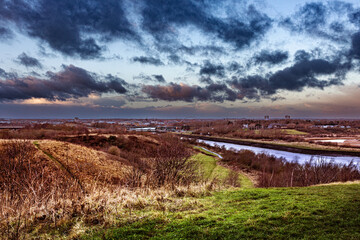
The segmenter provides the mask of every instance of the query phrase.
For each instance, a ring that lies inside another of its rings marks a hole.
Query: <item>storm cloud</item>
[[[205,9],[209,8],[205,1],[177,0],[179,1],[153,0],[155,1],[143,1],[144,7],[142,13],[143,21],[141,26],[148,32],[158,41],[166,44],[169,40],[173,42],[176,35],[176,27],[182,27],[193,26],[199,29],[206,34],[212,35],[220,39],[225,42],[233,44],[238,49],[242,48],[262,36],[270,28],[272,20],[266,15],[260,12],[253,6],[249,6],[243,14],[247,16],[247,20],[242,21],[238,18],[222,19],[214,16]]]
[[[219,77],[221,78],[225,76],[225,68],[223,65],[219,64],[214,64],[208,61],[204,61],[206,62],[201,66],[200,73],[200,75],[214,76]]]
[[[303,5],[293,16],[284,18],[280,24],[297,33],[304,33],[338,42],[348,42],[347,36],[350,34],[353,27],[352,23],[356,25],[357,19],[357,15],[352,4],[341,1],[329,1],[327,2],[309,2]],[[344,18],[344,16],[348,16],[348,18]]]
[[[0,25],[0,39],[7,40],[7,39],[11,39],[13,36],[13,34],[11,30],[5,27],[1,27]]]
[[[46,79],[42,79],[34,77],[12,78],[4,80],[0,80],[0,101],[13,100],[21,100],[33,98],[44,98],[50,100],[65,100],[71,98],[87,97],[91,94],[98,94],[115,92],[116,93],[122,94],[127,91],[125,88],[126,82],[119,78],[109,75],[103,78],[107,80],[98,80],[99,76],[91,73],[81,68],[76,67],[72,65],[67,66],[63,66],[63,70],[59,72],[47,72],[48,78]]]
[[[18,63],[27,67],[33,67],[42,68],[42,64],[40,63],[38,59],[29,56],[25,53],[23,53],[18,56],[17,61]]]
[[[255,98],[261,96],[265,96],[275,94],[278,90],[301,91],[306,87],[313,88],[323,89],[326,87],[334,85],[341,85],[346,73],[352,67],[347,63],[342,63],[335,61],[329,61],[321,59],[305,60],[300,61],[289,67],[285,68],[267,76],[254,75],[246,77],[233,78],[229,83],[235,88],[240,90],[243,95],[251,98]],[[328,80],[322,80],[318,78],[323,76],[328,77]]]
[[[353,34],[351,40],[351,56],[352,56],[357,59],[360,59],[360,32],[356,32],[358,33]]]
[[[225,100],[234,101],[238,98],[238,94],[230,89],[224,84],[212,83],[205,87],[201,87],[196,85],[191,85],[184,84],[171,83],[165,86],[157,85],[144,85],[141,90],[151,98],[156,100],[175,101],[184,101],[188,102],[199,101],[207,101],[222,102]]]
[[[139,74],[139,75],[134,77],[134,79],[138,79],[142,81],[143,82],[147,82],[151,81],[161,83],[165,83],[166,81],[162,74],[158,75],[155,74],[150,76],[151,75]]]
[[[254,56],[253,58],[253,62],[256,64],[261,64],[265,63],[268,65],[274,65],[282,63],[286,61],[289,57],[289,56],[288,52],[279,50],[275,51],[272,51],[264,50]]]
[[[8,1],[0,0],[0,20],[11,23],[15,23],[21,31],[48,44],[51,48],[69,56],[77,56],[86,59],[96,58],[100,56],[104,47],[98,42],[106,42],[117,38],[134,40],[138,39],[125,15],[124,4],[122,0],[97,1],[98,0],[81,1],[81,2],[69,0],[58,1],[56,0],[47,0],[27,1],[23,0],[13,1]],[[94,35],[98,35],[102,38],[95,38]]]
[[[160,59],[152,57],[140,56],[141,57],[136,57],[132,58],[133,63],[134,62],[138,62],[143,64],[147,64],[157,66],[165,65],[164,64]]]

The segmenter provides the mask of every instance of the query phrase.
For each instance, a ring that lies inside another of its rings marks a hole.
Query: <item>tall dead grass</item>
[[[189,157],[185,146],[177,140],[169,138],[166,145],[157,152],[149,152],[149,159],[132,159],[128,161],[140,161],[127,170],[142,172],[139,182],[137,175],[118,174],[123,179],[117,183],[104,181],[94,178],[91,182],[90,178],[81,178],[82,186],[87,191],[82,191],[81,186],[74,179],[75,175],[67,174],[61,165],[39,150],[30,141],[9,141],[0,145],[0,239],[29,239],[36,235],[51,239],[54,232],[68,238],[75,238],[82,234],[85,230],[95,225],[104,226],[120,224],[137,218],[133,211],[142,210],[149,210],[164,214],[169,211],[182,210],[189,210],[196,206],[197,202],[190,197],[209,195],[211,191],[222,188],[215,182],[196,182],[189,161],[184,161]],[[39,147],[49,150],[47,145],[41,142]],[[83,168],[68,168],[72,171],[83,171]],[[164,177],[169,169],[171,178]],[[127,178],[133,175],[133,179]],[[92,165],[93,168],[99,165]]]

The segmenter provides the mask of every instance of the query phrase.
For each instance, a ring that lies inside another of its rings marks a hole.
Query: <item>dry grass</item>
[[[153,213],[158,214],[161,212],[188,211],[194,210],[198,208],[199,204],[196,198],[209,195],[215,190],[223,190],[222,186],[211,182],[184,187],[178,186],[172,189],[164,187],[156,189],[144,188],[130,189],[122,187],[106,187],[94,184],[90,186],[86,186],[89,191],[83,195],[79,192],[74,196],[67,194],[61,198],[56,191],[49,192],[50,197],[42,201],[34,201],[31,196],[24,202],[15,206],[10,202],[5,200],[6,196],[1,196],[0,201],[1,205],[0,220],[0,239],[75,239],[85,233],[85,231],[94,227],[117,226],[136,221],[145,216],[140,216],[135,212],[142,211],[146,212],[149,216],[156,217]]]
[[[30,239],[40,235],[40,239],[70,239],[82,235],[87,228],[98,226],[112,226],[136,220],[137,216],[133,214],[134,211],[143,210],[150,213],[154,211],[160,212],[189,210],[196,206],[196,201],[191,198],[209,195],[211,191],[223,189],[216,181],[192,183],[182,185],[172,181],[166,181],[162,184],[158,184],[163,175],[155,176],[157,170],[167,170],[155,167],[153,172],[148,176],[150,180],[155,179],[157,184],[142,185],[142,188],[128,188],[123,184],[129,170],[136,168],[129,166],[125,160],[113,155],[78,145],[59,141],[42,140],[37,142],[23,141],[3,141],[0,147],[0,239]],[[165,151],[161,151],[158,156],[152,159],[160,164],[167,159],[164,155]],[[170,156],[179,154],[180,148],[168,148]]]
[[[50,155],[65,166],[68,170],[84,184],[94,182],[94,180],[116,184],[120,183],[121,179],[130,167],[128,161],[122,158],[103,152],[99,151],[79,145],[64,142],[49,140],[42,140],[37,142],[41,150]]]

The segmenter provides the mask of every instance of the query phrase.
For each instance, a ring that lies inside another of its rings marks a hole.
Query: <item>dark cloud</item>
[[[16,78],[17,76],[17,74],[15,73],[10,73],[5,71],[4,69],[0,68],[0,79],[3,78],[1,79],[12,78]]]
[[[233,78],[229,83],[234,87],[240,90],[243,95],[249,98],[258,98],[262,96],[275,94],[278,90],[301,91],[305,87],[322,89],[332,85],[341,85],[346,73],[352,66],[347,63],[341,63],[336,60],[332,61],[329,61],[321,59],[307,60],[306,59],[295,63],[293,66],[278,71],[265,77],[257,75],[248,76],[248,77]],[[327,76],[329,80],[322,80],[318,78],[322,76]]]
[[[33,67],[42,68],[42,64],[40,63],[38,59],[29,56],[25,53],[21,53],[17,58],[17,61],[18,63],[27,67]]]
[[[160,83],[165,83],[166,82],[165,78],[161,75],[153,75],[154,78]]]
[[[140,57],[136,57],[132,58],[133,63],[134,62],[138,62],[144,64],[154,65],[157,66],[164,65],[164,64],[160,59],[151,57],[141,56]]]
[[[301,61],[310,60],[310,59],[312,56],[312,54],[307,52],[308,51],[302,50],[298,50],[295,54],[295,61],[299,62]]]
[[[360,59],[360,32],[356,32],[358,33],[353,34],[351,40],[352,40],[351,43],[351,53],[350,53],[354,58],[359,59]]]
[[[2,78],[6,78],[7,77],[7,73],[6,72],[4,69],[0,68],[0,77]]]
[[[195,86],[197,85],[189,86],[191,85],[171,83],[166,86],[156,85],[143,85],[142,91],[147,94],[151,98],[156,100],[175,101],[184,101],[188,102],[199,101],[212,101],[223,102],[224,100],[235,101],[238,97],[237,93],[227,87],[227,85],[219,83],[212,83],[205,87]]]
[[[221,78],[225,77],[225,68],[223,65],[219,64],[214,64],[208,61],[205,61],[203,65],[201,67],[200,71],[200,75],[214,76],[217,77]]]
[[[56,0],[44,0],[28,1],[24,0],[10,1],[6,1],[2,0],[0,10],[0,20],[16,23],[20,30],[31,36],[39,39],[47,43],[52,48],[68,56],[77,56],[85,59],[96,58],[100,56],[104,48],[99,43],[119,38],[126,39],[138,39],[125,15],[124,5],[122,0],[116,0],[100,1],[96,0],[82,1],[64,0],[60,1]],[[94,35],[101,36],[95,38]]]
[[[169,61],[172,63],[176,64],[180,64],[182,63],[182,59],[177,55],[176,54],[172,54],[168,56]]]
[[[87,97],[91,94],[99,94],[113,92],[121,94],[127,91],[124,87],[126,81],[108,74],[103,80],[98,80],[100,77],[85,70],[71,65],[68,66],[63,66],[63,70],[57,73],[51,72],[47,72],[48,79],[41,79],[34,77],[25,77],[21,78],[15,77],[4,80],[0,80],[0,101],[36,98],[44,98],[50,100],[64,100],[71,98]]]
[[[175,50],[190,55],[195,55],[197,54],[205,56],[217,55],[222,55],[226,54],[225,48],[221,47],[209,45],[201,46],[186,46],[182,45],[182,46]]]
[[[292,16],[286,18],[279,23],[281,25],[286,27],[297,33],[301,32],[311,34],[309,35],[329,39],[338,42],[348,42],[347,35],[350,34],[352,27],[350,22],[355,23],[357,18],[352,4],[340,1],[329,1],[327,2],[309,2],[305,4]],[[349,15],[349,20],[343,17]]]
[[[144,6],[142,14],[143,20],[142,24],[144,29],[155,37],[156,40],[166,45],[170,42],[173,42],[177,35],[176,28],[179,27],[193,26],[199,29],[204,33],[214,35],[225,42],[233,44],[238,49],[242,48],[262,36],[270,27],[272,21],[268,16],[257,11],[253,6],[249,6],[242,15],[247,17],[243,21],[238,18],[221,19],[212,15],[207,9],[207,1],[201,1],[181,0],[175,1],[157,0],[151,1],[144,1]]]
[[[7,40],[7,39],[11,39],[13,36],[13,34],[11,30],[7,28],[3,27],[0,26],[0,39]]]
[[[165,83],[166,81],[164,77],[162,76],[164,75],[153,75],[151,76],[143,74],[139,74],[139,75],[134,77],[134,79],[138,79],[144,82],[148,82],[151,81],[161,83]]]
[[[243,68],[238,62],[232,61],[234,62],[230,62],[227,67],[227,70],[234,72],[241,70]]]
[[[358,10],[355,10],[350,13],[349,14],[349,18],[350,22],[351,22],[356,25],[359,26],[360,26],[360,9],[356,9]]]
[[[275,51],[272,51],[264,50],[254,56],[253,59],[254,63],[257,64],[261,64],[265,63],[269,65],[274,65],[282,63],[286,61],[289,57],[289,56],[288,52],[279,50]]]

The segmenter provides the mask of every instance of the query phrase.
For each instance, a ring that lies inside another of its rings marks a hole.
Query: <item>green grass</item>
[[[301,131],[295,130],[297,129],[282,129],[280,130],[282,133],[290,135],[307,135],[308,133]],[[276,131],[280,131],[278,130],[268,129],[264,130],[254,130],[255,134],[260,134],[261,132],[265,132],[269,133],[273,132],[275,135]]]
[[[282,131],[286,133],[286,134],[293,135],[308,135],[308,133],[306,132],[301,131],[294,129],[283,129]]]
[[[199,163],[199,171],[200,169],[202,175],[205,180],[210,180],[216,178],[220,180],[225,180],[225,179],[228,175],[230,171],[230,170],[224,167],[217,165],[216,160],[214,157],[206,155],[200,153],[200,154],[195,155],[191,158],[194,160],[198,163]]]
[[[216,178],[222,182],[224,182],[231,171],[231,170],[225,167],[221,166],[217,164],[217,160],[214,157],[199,153],[193,156],[192,159],[196,161],[199,165],[199,170],[204,180],[210,180],[210,181]],[[249,178],[244,175],[240,173],[239,172],[239,177],[238,181],[243,188],[250,188],[254,187],[253,184]],[[204,151],[206,150],[201,149]]]
[[[287,188],[232,190],[215,193],[207,197],[197,198],[191,209],[165,212],[138,213],[138,219],[134,216],[133,220],[116,227],[105,229],[89,230],[82,239],[360,239],[360,184],[345,184],[299,188]]]

